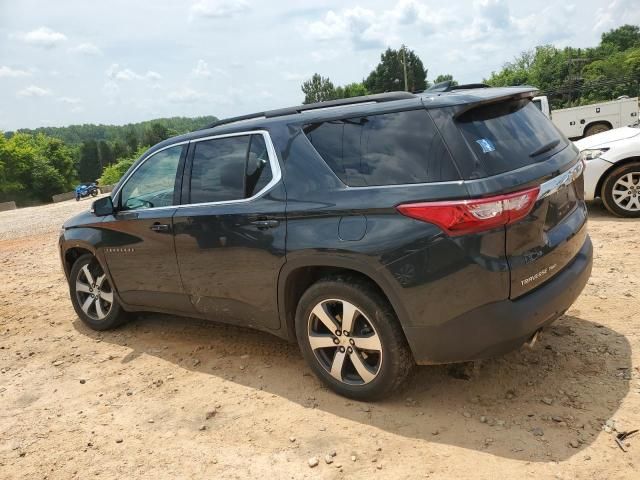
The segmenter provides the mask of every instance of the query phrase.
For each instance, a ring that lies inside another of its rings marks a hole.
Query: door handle
[[[271,219],[272,220],[261,219],[263,220],[259,220],[253,221],[250,223],[258,228],[258,229],[263,230],[276,227],[279,225],[279,221]]]
[[[157,232],[169,232],[170,230],[170,225],[166,224],[155,223],[150,226],[150,230]]]

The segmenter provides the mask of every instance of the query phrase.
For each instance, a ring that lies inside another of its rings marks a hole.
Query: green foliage
[[[450,74],[440,74],[435,78],[434,83],[435,84],[447,81],[451,81],[453,86],[455,86],[459,84],[456,80],[454,80],[452,75]]]
[[[106,167],[105,168],[99,180],[99,185],[115,185],[131,166],[149,147],[144,146],[140,148],[130,156],[122,159],[115,163]]]
[[[35,201],[49,201],[52,195],[71,189],[76,182],[73,155],[72,150],[59,140],[40,134],[35,136],[19,133],[7,138],[0,134],[0,201],[14,200],[20,203]]]
[[[620,95],[638,96],[640,92],[640,30],[637,26],[625,25],[602,35],[602,41],[597,47],[584,49],[568,47],[559,49],[551,45],[539,46],[532,50],[523,52],[511,62],[506,63],[500,72],[493,72],[485,82],[493,86],[524,85],[533,85],[549,96],[553,109],[615,99]]]
[[[404,90],[404,62],[406,58],[407,81],[408,91],[419,91],[424,90],[427,86],[426,75],[427,73],[422,62],[418,56],[412,51],[403,46],[400,50],[395,50],[388,48],[385,52],[381,54],[381,61],[365,80],[364,84],[369,92],[374,93],[380,93],[392,91]]]
[[[93,182],[99,177],[102,171],[99,159],[99,155],[97,143],[94,139],[83,142],[80,148],[80,155],[78,165],[78,176],[81,182]]]
[[[307,104],[330,100],[335,99],[336,97],[335,87],[328,77],[323,77],[316,73],[311,77],[312,78],[302,83],[301,89],[305,96],[303,103]]]
[[[354,82],[343,86],[338,86],[335,90],[335,99],[346,98],[350,98],[354,97],[367,95],[369,93],[367,89],[363,83]]]
[[[640,47],[640,28],[635,25],[628,25],[628,24],[602,34],[601,39],[601,44],[610,44],[622,51],[635,47]]]

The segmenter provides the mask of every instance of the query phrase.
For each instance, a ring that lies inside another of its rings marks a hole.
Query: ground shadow
[[[573,316],[564,316],[547,329],[533,349],[524,348],[466,371],[445,366],[419,367],[406,389],[387,400],[369,405],[344,399],[323,387],[306,366],[296,346],[268,334],[241,328],[179,317],[154,314],[140,314],[134,321],[113,332],[93,332],[76,319],[73,325],[81,334],[132,349],[122,362],[131,362],[143,354],[155,356],[185,369],[223,378],[253,388],[272,393],[309,408],[316,408],[347,419],[376,427],[394,434],[478,450],[508,458],[540,462],[564,460],[587,447],[602,431],[603,424],[615,414],[627,392],[632,373],[630,345],[625,337],[601,325]]]

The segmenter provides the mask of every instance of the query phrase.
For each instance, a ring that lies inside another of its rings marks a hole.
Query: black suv
[[[583,163],[576,149],[531,102],[533,88],[481,88],[419,95],[397,92],[264,112],[222,121],[208,128],[164,141],[147,151],[126,173],[111,195],[95,201],[93,209],[66,222],[58,245],[77,316],[97,331],[115,327],[132,311],[154,311],[226,322],[260,329],[299,343],[303,355],[317,376],[336,392],[358,399],[377,399],[393,391],[406,379],[415,364],[438,364],[482,359],[512,350],[535,338],[538,332],[565,312],[582,290],[591,272],[592,246],[586,230],[587,212],[583,198]]]

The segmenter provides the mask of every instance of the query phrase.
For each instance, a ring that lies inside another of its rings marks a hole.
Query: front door
[[[261,328],[277,329],[279,325],[277,309],[277,275],[285,259],[285,202],[278,161],[267,133],[259,132],[251,134],[235,135],[192,141],[186,165],[183,192],[184,203],[173,216],[177,258],[185,290],[197,311],[210,319]]]
[[[116,196],[115,202],[117,213],[100,224],[106,229],[104,252],[107,264],[117,290],[124,302],[131,305],[187,312],[194,311],[183,289],[176,261],[172,218],[179,199],[178,179],[186,151],[186,145],[178,145],[161,150],[147,158],[126,181]]]

